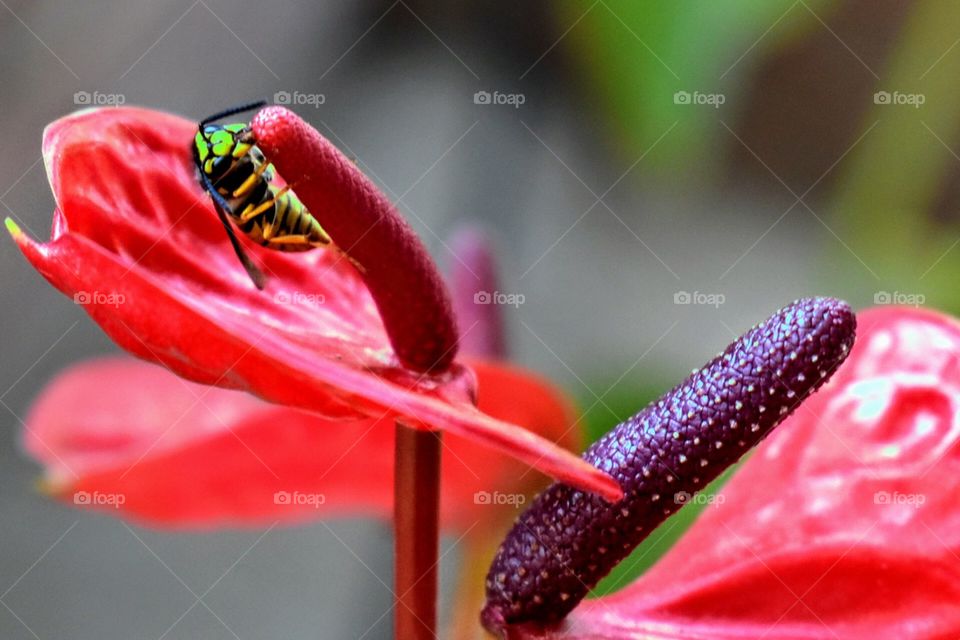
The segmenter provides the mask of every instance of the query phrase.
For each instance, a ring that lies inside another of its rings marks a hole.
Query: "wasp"
[[[193,150],[193,154],[201,185],[210,196],[237,256],[256,287],[263,290],[266,278],[243,250],[233,230],[234,225],[252,240],[270,249],[289,252],[331,247],[333,241],[288,185],[280,187],[274,183],[275,170],[257,146],[250,125],[242,123],[214,124],[219,120],[244,112],[262,108],[267,104],[261,101],[235,107],[205,118],[199,122]]]

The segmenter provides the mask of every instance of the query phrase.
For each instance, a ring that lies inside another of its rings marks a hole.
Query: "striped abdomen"
[[[303,251],[318,247],[324,247],[331,244],[331,240],[319,223],[310,213],[294,193],[287,191],[278,195],[280,188],[270,184],[266,195],[261,202],[275,198],[274,203],[262,213],[244,223],[238,223],[242,231],[252,239],[264,246],[283,251]],[[308,242],[301,244],[277,241],[286,236],[305,237]],[[264,236],[264,232],[269,226],[272,230],[270,240]]]
[[[255,242],[272,249],[284,251],[304,251],[317,247],[324,247],[331,244],[331,239],[294,193],[272,184],[273,171],[271,166],[263,166],[266,161],[261,152],[254,146],[240,159],[228,155],[216,158],[212,164],[212,171],[208,174],[230,206],[228,213],[238,227]],[[251,185],[249,181],[258,170],[262,172]],[[250,218],[246,214],[259,209],[258,213]]]

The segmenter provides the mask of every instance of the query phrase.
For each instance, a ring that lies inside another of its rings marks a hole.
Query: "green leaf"
[[[862,125],[863,139],[850,154],[834,202],[836,234],[847,244],[834,243],[830,261],[833,273],[845,276],[845,284],[853,291],[924,294],[926,304],[960,313],[960,289],[955,285],[960,268],[960,226],[954,221],[935,220],[932,216],[945,181],[960,160],[960,96],[955,87],[960,71],[960,54],[955,26],[960,20],[960,4],[928,0],[916,3],[906,24],[896,42],[887,69],[878,70],[881,76],[876,91],[923,96],[922,105],[873,104]]]
[[[823,28],[812,12],[827,3],[822,0],[808,0],[805,4],[790,0],[692,0],[678,3],[661,0],[603,0],[596,2],[568,2],[563,9],[560,28],[576,23],[567,36],[588,82],[588,91],[596,94],[609,115],[612,137],[622,143],[624,154],[634,159],[670,130],[658,143],[658,153],[650,155],[649,164],[670,169],[673,177],[682,178],[714,155],[706,152],[714,135],[720,132],[719,119],[734,117],[735,102],[742,90],[740,81],[757,57],[813,26]],[[674,96],[677,91],[723,94],[725,101],[720,108],[675,103]]]

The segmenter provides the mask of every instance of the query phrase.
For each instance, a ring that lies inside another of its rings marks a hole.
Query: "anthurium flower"
[[[729,345],[724,351],[654,403],[602,437],[587,450],[583,457],[606,469],[620,481],[626,494],[622,500],[611,504],[562,483],[555,483],[520,517],[498,551],[487,578],[487,603],[483,615],[486,626],[497,629],[507,623],[557,621],[573,609],[592,587],[668,516],[685,504],[675,496],[698,491],[762,439],[834,372],[848,354],[856,332],[854,314],[844,302],[828,298],[803,299],[788,305]]]
[[[932,639],[960,637],[960,508],[957,504],[960,477],[960,323],[932,311],[889,307],[858,313],[859,336],[849,358],[833,379],[769,437],[726,485],[683,538],[643,577],[617,594],[583,602],[563,622],[549,629],[518,625],[506,631],[509,638],[596,639],[628,638],[697,639],[897,638]]]
[[[245,393],[187,382],[161,368],[129,358],[109,357],[82,362],[61,373],[40,394],[27,417],[24,441],[27,451],[45,467],[44,488],[60,500],[160,527],[200,528],[288,523],[346,516],[388,519],[392,516],[395,429],[389,419],[330,420],[298,409],[267,403]],[[529,372],[504,364],[503,322],[498,305],[475,305],[475,292],[497,290],[492,251],[484,235],[474,228],[455,235],[450,242],[458,258],[452,269],[452,298],[465,331],[461,349],[477,379],[480,410],[499,419],[521,425],[569,450],[580,450],[581,443],[570,404],[559,391]],[[452,637],[465,638],[482,634],[474,613],[483,601],[482,569],[490,562],[496,542],[522,507],[544,483],[544,478],[513,458],[494,455],[453,434],[444,439],[445,461],[442,468],[441,526],[460,540],[461,556],[459,585],[448,623]]]
[[[388,418],[335,421],[304,411],[266,402],[245,393],[188,382],[159,367],[125,357],[104,357],[80,363],[59,374],[39,395],[26,419],[25,449],[44,466],[43,486],[50,494],[81,507],[98,509],[163,527],[255,526],[277,521],[290,522],[349,515],[389,519],[393,505],[394,427]],[[543,479],[513,458],[494,455],[453,434],[445,442],[448,458],[443,466],[441,522],[446,530],[459,534],[470,531],[473,539],[500,533],[505,520],[511,520]],[[470,358],[469,365],[477,378],[480,410],[499,419],[520,424],[567,449],[579,450],[580,442],[570,404],[560,392],[535,375],[493,359],[487,344],[467,342],[462,350],[488,359]],[[474,231],[452,239],[462,262],[455,272],[452,300],[465,310],[477,287],[496,289],[491,254],[482,235]],[[498,345],[503,326],[496,306],[469,322]]]
[[[198,187],[190,151],[196,123],[164,113],[134,107],[85,110],[51,123],[43,135],[43,157],[57,205],[50,242],[36,242],[8,220],[8,227],[27,259],[58,289],[77,300],[114,341],[131,353],[198,383],[248,391],[270,402],[303,409],[337,421],[396,419],[418,428],[441,429],[508,454],[552,476],[616,500],[620,487],[607,475],[548,440],[509,423],[492,418],[474,407],[476,381],[468,367],[433,355],[431,362],[444,362],[440,371],[417,366],[417,349],[456,348],[445,328],[431,337],[418,334],[422,327],[441,326],[447,310],[442,301],[424,313],[422,324],[397,315],[405,298],[368,285],[383,267],[373,263],[376,247],[363,243],[366,274],[336,252],[321,250],[292,254],[264,250],[241,238],[247,251],[270,278],[265,291],[257,291],[234,256],[208,196]],[[311,130],[303,134],[314,147],[299,148],[309,169],[319,172],[327,161],[332,171],[297,187],[303,201],[313,210],[318,193],[310,191],[310,182],[327,186],[321,194],[347,218],[371,219],[370,207],[386,221],[370,232],[400,264],[409,264],[413,272],[394,276],[397,283],[410,282],[429,268],[420,252],[407,260],[401,248],[416,250],[408,228],[391,217],[383,198],[361,174],[326,141],[316,141]],[[416,341],[397,341],[395,333],[410,324]],[[291,141],[280,127],[280,156]],[[400,249],[388,244],[390,229],[398,235]],[[285,122],[284,113],[271,112],[269,122]],[[274,159],[281,171],[292,161],[278,156]],[[403,343],[403,359],[393,348]]]

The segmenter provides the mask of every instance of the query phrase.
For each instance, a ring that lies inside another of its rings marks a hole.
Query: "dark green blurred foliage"
[[[921,303],[956,314],[960,312],[960,287],[956,286],[960,270],[960,187],[960,85],[960,51],[957,47],[957,26],[960,22],[960,3],[929,0],[915,3],[893,44],[886,65],[881,70],[877,90],[924,96],[920,106],[873,104],[866,114],[861,130],[870,132],[850,156],[836,193],[833,213],[838,219],[837,232],[849,240],[849,252],[841,248],[830,253],[830,261],[844,260],[850,268],[837,271],[858,288],[923,296]]]
[[[677,179],[683,179],[698,169],[705,169],[716,155],[709,150],[715,141],[718,114],[733,114],[742,90],[742,76],[750,67],[742,59],[774,49],[795,38],[800,38],[818,22],[811,12],[798,7],[795,0],[694,0],[678,3],[659,0],[606,0],[597,3],[567,2],[559,22],[580,21],[569,33],[577,63],[588,77],[586,91],[595,92],[608,110],[612,138],[622,145],[625,154],[636,157],[676,122],[678,126],[663,140],[656,160]],[[679,91],[724,94],[726,102],[718,109],[696,108],[674,102],[674,94]],[[817,10],[830,2],[810,0],[807,5]]]
[[[819,176],[822,180],[795,210],[801,215],[815,215],[822,231],[823,253],[810,258],[822,262],[822,282],[860,307],[883,301],[884,294],[960,314],[960,187],[960,59],[956,26],[960,21],[960,4],[941,0],[920,0],[910,3],[846,0],[694,0],[678,3],[655,0],[605,0],[594,3],[577,0],[565,3],[555,22],[570,27],[565,39],[573,66],[582,77],[584,99],[607,114],[608,139],[625,158],[636,158],[656,142],[658,151],[644,160],[645,171],[695,190],[721,177],[743,180],[730,155],[739,153],[776,192],[784,185],[799,196]],[[723,94],[724,103],[717,108],[693,108],[673,101],[677,91]],[[876,103],[875,92],[921,95],[924,103],[915,106]],[[784,90],[805,118],[790,118],[796,111],[769,112],[784,105]],[[813,96],[802,89],[820,78],[821,94]],[[730,141],[734,131],[752,147],[749,152]],[[765,148],[760,141],[780,136],[782,146]],[[865,81],[872,91],[859,91]]]

